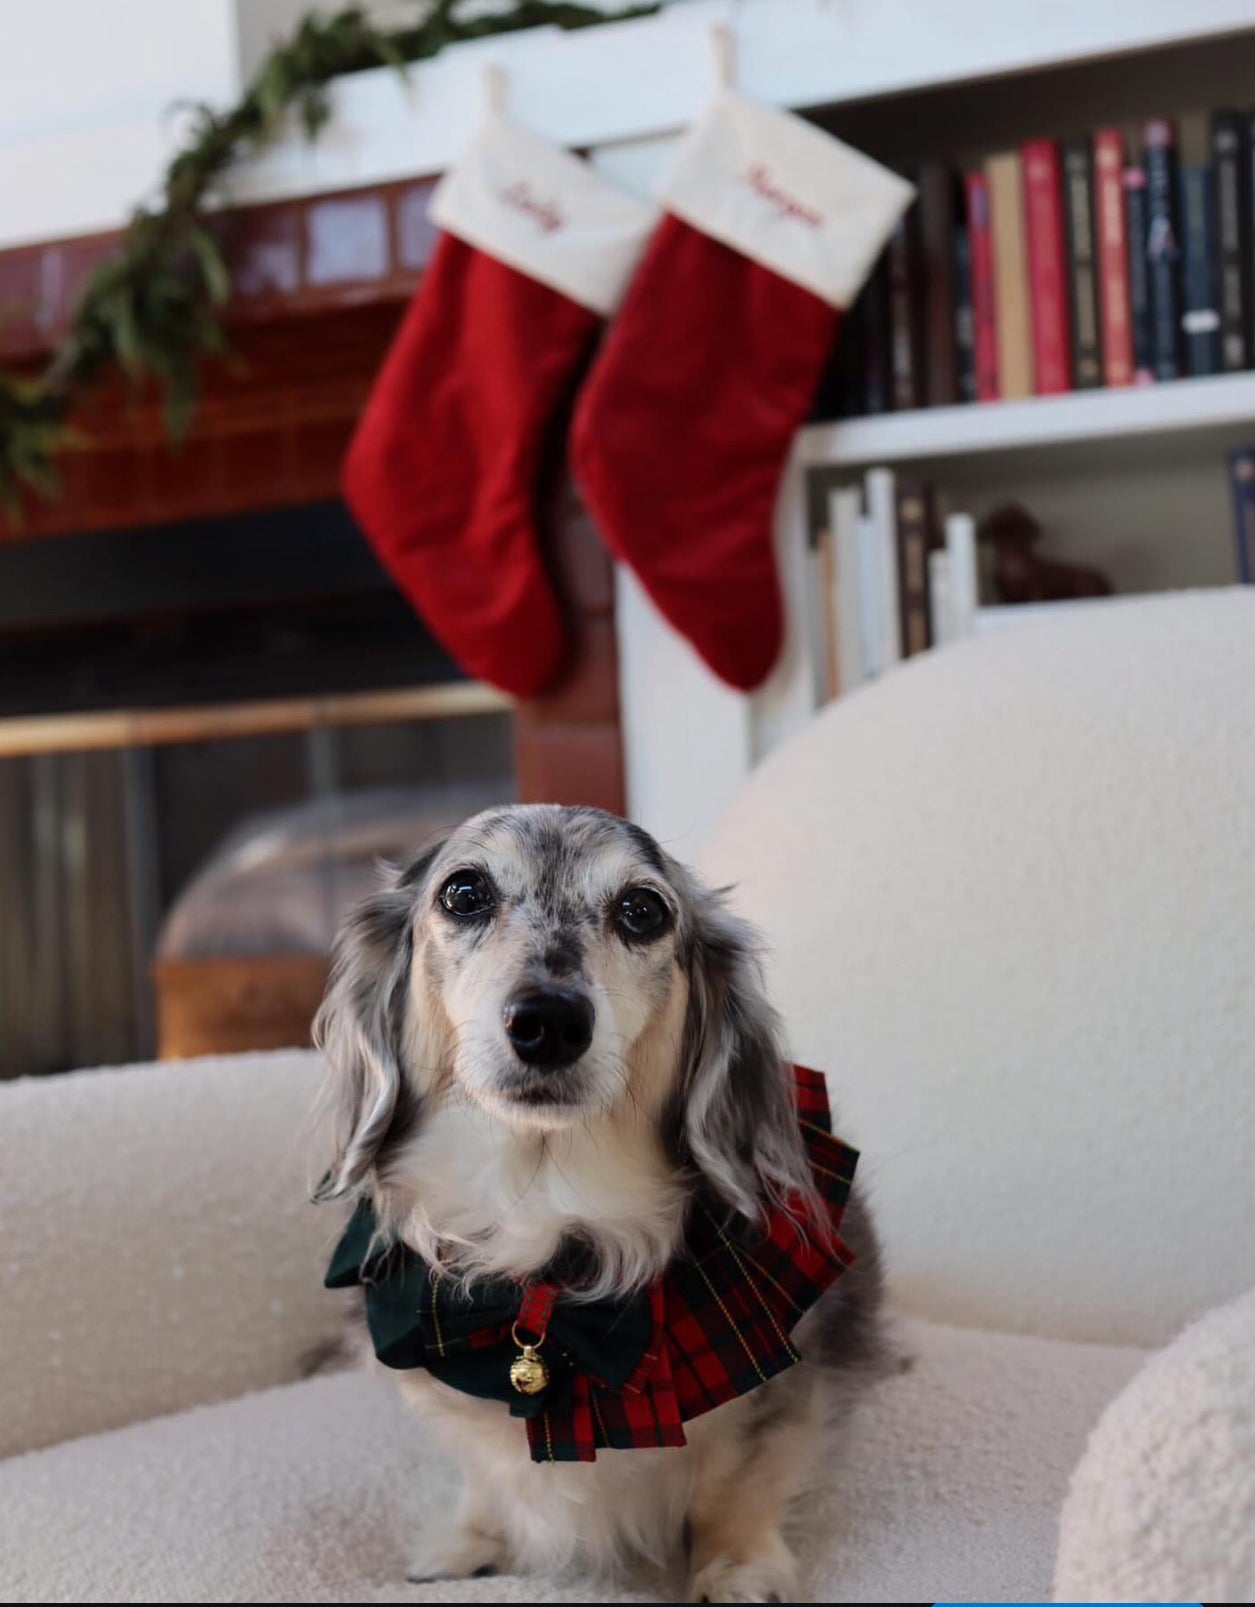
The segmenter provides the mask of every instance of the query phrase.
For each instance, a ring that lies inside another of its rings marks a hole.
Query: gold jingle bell
[[[516,1323],[512,1331],[512,1338],[520,1347],[521,1352],[511,1364],[509,1375],[511,1385],[518,1392],[525,1395],[535,1395],[544,1390],[549,1382],[548,1369],[536,1346],[525,1342],[519,1338]]]

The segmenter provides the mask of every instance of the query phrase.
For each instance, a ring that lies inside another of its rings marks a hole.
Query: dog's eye
[[[485,913],[493,907],[494,901],[492,890],[485,876],[475,870],[460,870],[450,877],[442,889],[440,900],[445,910],[456,916],[471,916]]]
[[[666,905],[660,896],[650,889],[641,887],[627,890],[620,898],[615,913],[615,920],[622,933],[632,938],[647,939],[660,935],[668,925],[669,913]]]

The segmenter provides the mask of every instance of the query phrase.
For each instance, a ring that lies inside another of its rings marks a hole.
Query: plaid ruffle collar
[[[800,1359],[789,1338],[801,1317],[854,1261],[838,1232],[859,1156],[833,1135],[825,1081],[820,1073],[795,1065],[798,1121],[828,1220],[803,1236],[788,1209],[775,1210],[757,1242],[740,1243],[699,1196],[682,1249],[661,1279],[628,1297],[585,1303],[552,1284],[496,1279],[479,1282],[467,1293],[403,1244],[382,1245],[370,1205],[359,1206],[334,1254],[324,1282],[330,1288],[364,1286],[367,1321],[376,1355],[390,1369],[426,1368],[439,1381],[477,1397],[501,1400],[525,1424],[533,1461],[592,1461],[599,1450],[685,1445],[683,1423],[761,1385]]]

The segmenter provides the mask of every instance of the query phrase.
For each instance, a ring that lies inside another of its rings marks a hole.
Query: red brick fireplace
[[[168,539],[177,541],[179,524],[277,509],[298,509],[336,498],[341,457],[370,384],[433,243],[425,212],[431,181],[410,181],[351,192],[257,206],[221,219],[236,288],[228,319],[235,360],[208,370],[193,428],[179,446],[166,439],[158,395],[132,396],[119,376],[93,396],[76,419],[83,443],[61,460],[63,494],[54,502],[30,501],[20,525],[0,519],[0,543],[41,543],[98,533],[170,526]],[[591,804],[621,812],[624,782],[616,663],[613,570],[562,467],[559,431],[541,506],[541,539],[569,621],[570,653],[564,672],[550,693],[513,709],[514,788],[520,800]],[[37,366],[61,334],[87,275],[110,252],[115,236],[94,236],[0,251],[0,360]],[[306,1015],[321,982],[318,966],[275,971],[275,987],[287,996],[285,1025],[268,1024],[254,964],[220,982],[244,1014],[243,1039],[290,1041],[292,1014]],[[162,1022],[178,1017],[175,1048],[244,1047],[186,1001],[198,988],[184,975],[179,996],[161,1000]],[[49,721],[21,711],[0,716],[0,761],[47,746]],[[136,730],[165,732],[153,740],[178,741],[181,714],[194,726],[197,709],[146,714]],[[85,746],[107,746],[96,726],[83,725]]]
[[[189,438],[178,448],[167,444],[155,398],[132,402],[120,382],[103,390],[79,419],[86,447],[64,459],[64,496],[53,504],[31,504],[21,531],[0,522],[0,538],[26,539],[312,501],[336,495],[340,460],[359,408],[433,242],[425,209],[432,181],[412,181],[341,194],[256,206],[224,219],[236,291],[229,318],[239,363],[208,373],[204,398]],[[516,751],[520,793],[525,799],[593,803],[617,811],[623,807],[623,776],[615,665],[612,572],[577,498],[556,465],[541,531],[571,621],[572,651],[566,672],[552,692],[518,710]],[[112,249],[114,236],[95,236],[0,252],[0,357],[36,361],[62,330],[87,275]]]

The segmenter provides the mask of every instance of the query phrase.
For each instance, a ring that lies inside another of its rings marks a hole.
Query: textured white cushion
[[[1255,1019],[1255,588],[1133,601],[1071,614],[926,656],[828,711],[756,772],[710,842],[703,867],[716,881],[739,883],[734,902],[766,931],[775,985],[798,1057],[829,1072],[844,1130],[861,1146],[899,1300],[933,1318],[1079,1338],[1155,1343],[1248,1285],[1255,1260],[1255,1212],[1250,1209],[1255,1107],[1250,1091]]]
[[[676,1599],[681,1581],[636,1573],[618,1587],[582,1580],[498,1579],[406,1587],[403,1572],[424,1531],[447,1523],[453,1473],[381,1376],[321,1378],[0,1462],[0,1597],[20,1601],[256,1601]],[[804,1510],[798,1536],[806,1580],[817,1601],[1042,1600],[1050,1584],[1059,1503],[1090,1424],[1143,1359],[1141,1353],[910,1325],[903,1338],[917,1362],[910,1373],[879,1385],[863,1400],[833,1456],[825,1488]]]
[[[300,1133],[318,1073],[317,1056],[292,1052],[199,1060],[0,1084],[0,1456],[294,1378],[305,1354],[336,1330],[339,1308],[320,1288],[324,1254],[337,1222],[310,1205]]]
[[[1206,1316],[1150,1361],[1105,1412],[1076,1471],[1063,1512],[1056,1578],[1056,1599],[1064,1602],[1169,1601],[1249,1602],[1255,1598],[1255,1294]]]

